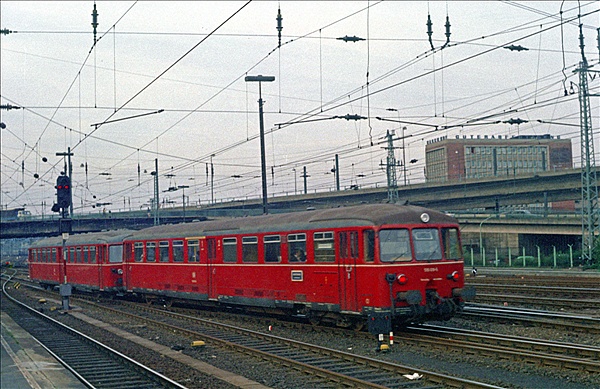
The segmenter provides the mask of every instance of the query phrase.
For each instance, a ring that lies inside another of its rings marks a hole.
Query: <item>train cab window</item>
[[[258,263],[258,238],[254,236],[249,237],[242,237],[242,261],[245,263]]]
[[[379,232],[380,248],[380,258],[382,262],[410,261],[412,258],[410,243],[409,233],[407,229],[386,229]]]
[[[438,260],[442,258],[442,254],[440,244],[439,233],[437,229],[414,229],[412,232],[413,242],[415,250],[415,256],[417,260]]]
[[[188,253],[188,263],[190,263],[199,262],[200,256],[199,245],[199,241],[197,240],[189,240],[187,241]]]
[[[373,230],[365,230],[363,233],[363,248],[364,254],[363,252],[365,262],[373,262],[375,253],[374,254],[375,248],[375,234]]]
[[[159,244],[159,258],[160,262],[169,262],[169,241],[160,241]]]
[[[121,245],[115,245],[113,246],[109,246],[109,263],[121,263],[123,259],[123,246]]]
[[[184,252],[183,241],[181,240],[175,240],[177,241],[173,241],[173,249],[172,247],[173,253],[173,261],[176,262],[183,262],[184,258]]]
[[[289,262],[306,262],[306,236],[305,232],[300,234],[291,234],[287,236],[288,242],[288,254]]]
[[[315,262],[335,262],[335,255],[334,236],[333,232],[317,232],[313,234],[314,244],[314,254]]]
[[[89,249],[89,262],[91,263],[95,263],[97,262],[96,251],[96,247],[94,246],[90,246]]]
[[[444,252],[444,257],[447,259],[462,259],[462,252],[460,244],[459,236],[457,228],[442,228],[442,240]]]
[[[144,250],[144,243],[142,242],[135,242],[134,245],[134,261],[137,262],[142,262],[143,258]]]
[[[146,261],[149,262],[156,262],[156,243],[154,242],[146,242]]]
[[[237,256],[238,258],[237,249],[237,238],[233,237],[234,238],[223,238],[223,261],[233,263],[237,262]]]
[[[269,236],[265,236],[263,239],[264,243],[264,258],[265,262],[274,263],[281,262],[281,237],[278,235],[273,235]]]

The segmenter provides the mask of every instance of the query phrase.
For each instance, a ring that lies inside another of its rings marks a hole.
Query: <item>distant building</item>
[[[458,136],[454,139],[443,137],[428,141],[426,147],[426,182],[438,182],[457,181],[490,177],[504,177],[548,171],[552,171],[573,168],[571,139],[562,139],[547,134],[541,135],[497,136]]]

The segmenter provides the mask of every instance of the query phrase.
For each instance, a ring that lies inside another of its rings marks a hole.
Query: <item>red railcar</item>
[[[474,296],[474,291],[464,288],[463,260],[459,228],[455,219],[442,213],[414,206],[378,204],[301,212],[153,227],[132,233],[124,242],[125,268],[125,287],[128,292],[165,298],[192,299],[216,304],[278,311],[293,315],[304,315],[314,322],[326,320],[342,325],[361,326],[367,322],[371,331],[380,333],[394,325],[431,319],[446,319],[462,308],[465,300]]]
[[[92,292],[123,292],[123,240],[132,232],[127,230],[118,230],[105,232],[71,235],[65,242],[65,255],[63,255],[62,237],[54,237],[41,240],[34,243],[29,250],[29,274],[31,279],[47,287],[52,287],[67,282],[77,290]]]

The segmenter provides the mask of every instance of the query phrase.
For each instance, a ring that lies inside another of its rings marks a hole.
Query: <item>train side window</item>
[[[365,230],[363,233],[363,244],[364,258],[365,262],[374,262],[375,240],[375,234],[373,230]]]
[[[142,262],[143,258],[144,250],[144,243],[142,242],[135,242],[134,245],[134,261],[137,262]]]
[[[223,261],[233,263],[237,262],[238,257],[237,250],[237,238],[234,237],[230,238],[223,238]]]
[[[269,236],[265,236],[263,239],[264,245],[264,261],[271,263],[277,263],[281,262],[281,237],[278,235],[273,235]]]
[[[317,232],[313,234],[314,244],[314,254],[315,262],[335,262],[335,255],[334,236],[334,232]]]
[[[177,241],[173,241],[173,261],[176,262],[183,262],[184,258],[184,252],[183,241],[181,240],[175,240]]]
[[[95,263],[97,262],[96,253],[96,247],[94,246],[90,246],[89,249],[89,259],[90,263]]]
[[[159,261],[162,262],[169,262],[169,241],[160,241],[159,244]]]
[[[190,263],[199,262],[200,258],[199,245],[199,241],[197,240],[189,240],[187,241],[188,253],[188,263]]]
[[[121,263],[123,259],[123,246],[121,245],[115,245],[113,246],[109,246],[109,263]]]
[[[460,244],[459,236],[457,228],[442,228],[442,238],[444,253],[444,257],[447,259],[462,259],[462,252]]]
[[[242,237],[242,261],[246,263],[258,263],[258,238],[254,236],[248,237]]]
[[[74,247],[71,247],[69,250],[70,254],[68,262],[75,263],[76,263],[77,259],[76,256],[76,252]]]
[[[301,233],[299,234],[291,234],[287,236],[288,242],[288,254],[289,262],[306,262],[306,233]]]
[[[89,246],[84,246],[82,249],[83,257],[83,261],[84,263],[88,263],[89,261]]]
[[[82,263],[84,262],[83,253],[82,247],[78,247],[76,248],[77,258],[77,262]]]
[[[156,262],[156,243],[154,242],[147,242],[146,245],[146,261],[149,262]]]
[[[58,262],[57,255],[57,250],[56,248],[52,248],[51,251],[51,256],[49,262],[55,263]]]

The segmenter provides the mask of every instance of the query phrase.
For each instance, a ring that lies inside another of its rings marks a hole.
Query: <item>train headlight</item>
[[[396,278],[398,283],[401,285],[407,284],[408,280],[407,276],[403,274],[399,274]]]
[[[117,272],[118,275],[122,275],[123,274],[123,270],[122,269],[118,269]]]
[[[460,273],[458,271],[454,271],[453,273],[447,275],[447,279],[455,281],[459,281],[460,277]]]
[[[420,216],[421,221],[424,223],[425,223],[429,222],[430,218],[429,214],[427,213],[422,213]]]

